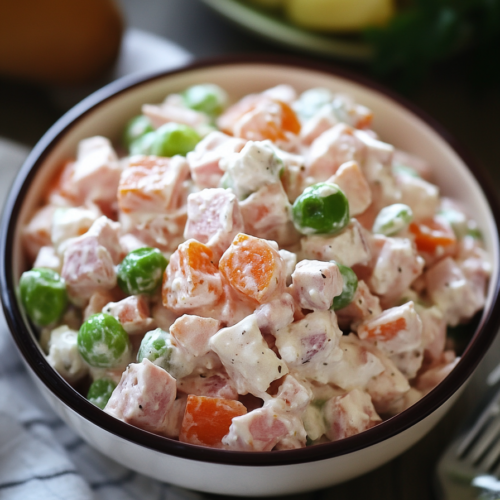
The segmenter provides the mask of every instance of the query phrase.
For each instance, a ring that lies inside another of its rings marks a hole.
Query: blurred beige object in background
[[[63,85],[81,84],[98,77],[110,67],[118,54],[123,28],[123,22],[120,10],[114,0],[0,0],[1,7],[0,24],[0,74],[15,78],[45,83]]]
[[[358,31],[368,26],[383,25],[394,15],[394,0],[288,0],[284,3],[286,15],[290,21],[305,28],[324,31],[340,31],[349,32]]]

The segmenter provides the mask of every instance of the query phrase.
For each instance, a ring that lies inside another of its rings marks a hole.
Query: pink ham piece
[[[314,182],[320,182],[325,181],[335,173],[341,165],[349,161],[355,161],[362,165],[366,155],[366,147],[358,138],[354,133],[354,129],[343,123],[340,123],[327,130],[312,142],[306,162],[306,166],[308,175],[314,178]]]
[[[381,422],[382,420],[375,410],[370,397],[367,393],[358,389],[354,389],[344,395],[335,397],[327,401],[323,408],[323,413],[327,426],[326,434],[329,439],[333,441],[346,438],[371,428]]]
[[[261,408],[251,411],[245,415],[233,418],[229,433],[221,440],[227,449],[238,451],[270,451],[280,443],[284,444],[279,449],[291,449],[305,447],[306,435],[301,419],[294,414],[286,414],[284,402],[277,400],[271,400]]]
[[[215,188],[219,186],[222,177],[224,173],[219,165],[219,161],[228,154],[239,153],[244,146],[246,141],[240,138],[235,138],[218,131],[213,131],[206,136],[203,140],[198,143],[193,151],[188,153],[186,157],[194,182],[201,188]]]
[[[291,214],[291,206],[287,196],[281,183],[274,183],[262,187],[240,203],[240,207],[244,222],[245,232],[257,237],[270,240],[275,241],[281,246],[287,246],[299,241],[300,237],[293,224]]]
[[[294,314],[296,307],[293,297],[288,293],[283,293],[280,297],[261,305],[255,310],[255,314],[260,331],[264,334],[275,334],[278,330],[287,326],[294,321]]]
[[[452,326],[456,326],[461,320],[465,320],[470,318],[479,310],[484,306],[484,296],[478,296],[477,291],[473,283],[468,280],[460,266],[451,257],[447,257],[439,261],[426,272],[424,276],[428,294],[432,301],[443,313],[446,323]]]
[[[327,180],[338,185],[347,197],[349,204],[350,215],[355,216],[364,212],[370,205],[372,201],[372,196],[370,187],[358,164],[354,161],[343,163],[334,175]]]
[[[61,275],[65,279],[68,294],[72,301],[83,306],[94,293],[100,290],[112,289],[116,284],[116,274],[113,260],[108,250],[103,246],[99,244],[98,237],[93,235],[86,234],[73,240],[68,244],[64,253],[64,261]]]
[[[356,219],[351,219],[351,222],[339,233],[332,236],[312,235],[302,238],[301,243],[303,253],[305,258],[323,261],[329,261],[334,260],[339,263],[350,267],[357,265],[365,265],[369,263],[371,258],[371,251],[369,243],[369,234],[360,224]]]
[[[292,275],[292,293],[296,295],[299,304],[302,308],[312,310],[327,310],[331,308],[334,297],[340,295],[343,289],[343,279],[338,266],[334,263],[314,260],[303,260],[297,264]]]
[[[351,328],[353,331],[357,331],[358,325],[364,321],[379,315],[382,311],[380,304],[379,298],[372,294],[366,284],[363,280],[359,280],[356,291],[350,304],[336,312],[339,325],[342,328]]]
[[[41,248],[45,246],[51,246],[52,244],[51,240],[52,218],[57,207],[53,205],[46,205],[35,212],[35,213],[28,223],[23,229],[23,247],[31,260],[35,260]]]
[[[150,316],[149,306],[143,295],[137,296],[130,296],[118,302],[111,302],[103,307],[102,312],[112,315],[119,320],[126,332],[130,335],[142,335],[154,328],[154,321]]]
[[[177,390],[187,394],[193,394],[199,396],[236,400],[238,399],[238,393],[232,381],[225,371],[222,369],[206,373],[193,375],[177,380]]]
[[[220,330],[221,326],[220,322],[211,318],[207,318],[191,315],[183,315],[174,322],[170,328],[170,333],[178,344],[193,356],[198,357],[208,354],[211,350],[209,343],[210,338]]]
[[[170,374],[145,358],[140,364],[130,364],[123,374],[119,384],[114,391],[104,410],[109,414],[127,423],[151,432],[160,433],[165,426],[167,417],[173,406],[176,398],[176,381]]]
[[[186,239],[193,238],[205,244],[212,249],[214,258],[217,262],[233,240],[236,235],[244,230],[244,222],[236,196],[229,191],[221,188],[212,188],[188,195],[187,214],[188,218],[184,233]]]
[[[372,292],[380,297],[381,302],[387,307],[393,305],[409,287],[414,280],[422,273],[425,264],[423,259],[419,256],[415,247],[409,239],[403,238],[394,238],[377,235],[375,238],[380,241],[381,247],[376,255],[371,276],[365,281]]]

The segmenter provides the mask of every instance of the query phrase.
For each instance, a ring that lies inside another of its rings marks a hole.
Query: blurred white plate
[[[346,39],[340,36],[322,34],[304,30],[266,12],[236,0],[202,0],[209,6],[230,20],[267,39],[289,47],[308,52],[336,58],[360,61],[367,61],[371,54],[371,48],[366,42]]]

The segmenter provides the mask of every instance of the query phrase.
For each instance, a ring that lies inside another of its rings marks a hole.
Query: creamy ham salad
[[[205,83],[168,96],[162,104],[143,104],[142,113],[127,125],[122,145],[99,136],[84,139],[48,188],[45,201],[24,228],[24,251],[34,267],[20,279],[20,295],[29,318],[40,330],[40,341],[50,364],[68,381],[108,414],[147,431],[192,444],[237,451],[288,450],[353,436],[408,408],[439,384],[457,363],[456,345],[446,330],[468,322],[483,306],[491,267],[476,225],[457,201],[443,197],[432,181],[432,169],[438,167],[389,145],[372,130],[372,111],[347,96],[316,87],[301,94],[284,84],[230,103],[224,89]]]

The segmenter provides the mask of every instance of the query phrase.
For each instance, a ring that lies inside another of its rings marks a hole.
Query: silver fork
[[[500,391],[498,391],[490,402],[475,421],[472,427],[460,434],[451,444],[440,459],[437,468],[437,490],[440,498],[448,500],[468,500],[475,499],[500,500]]]

